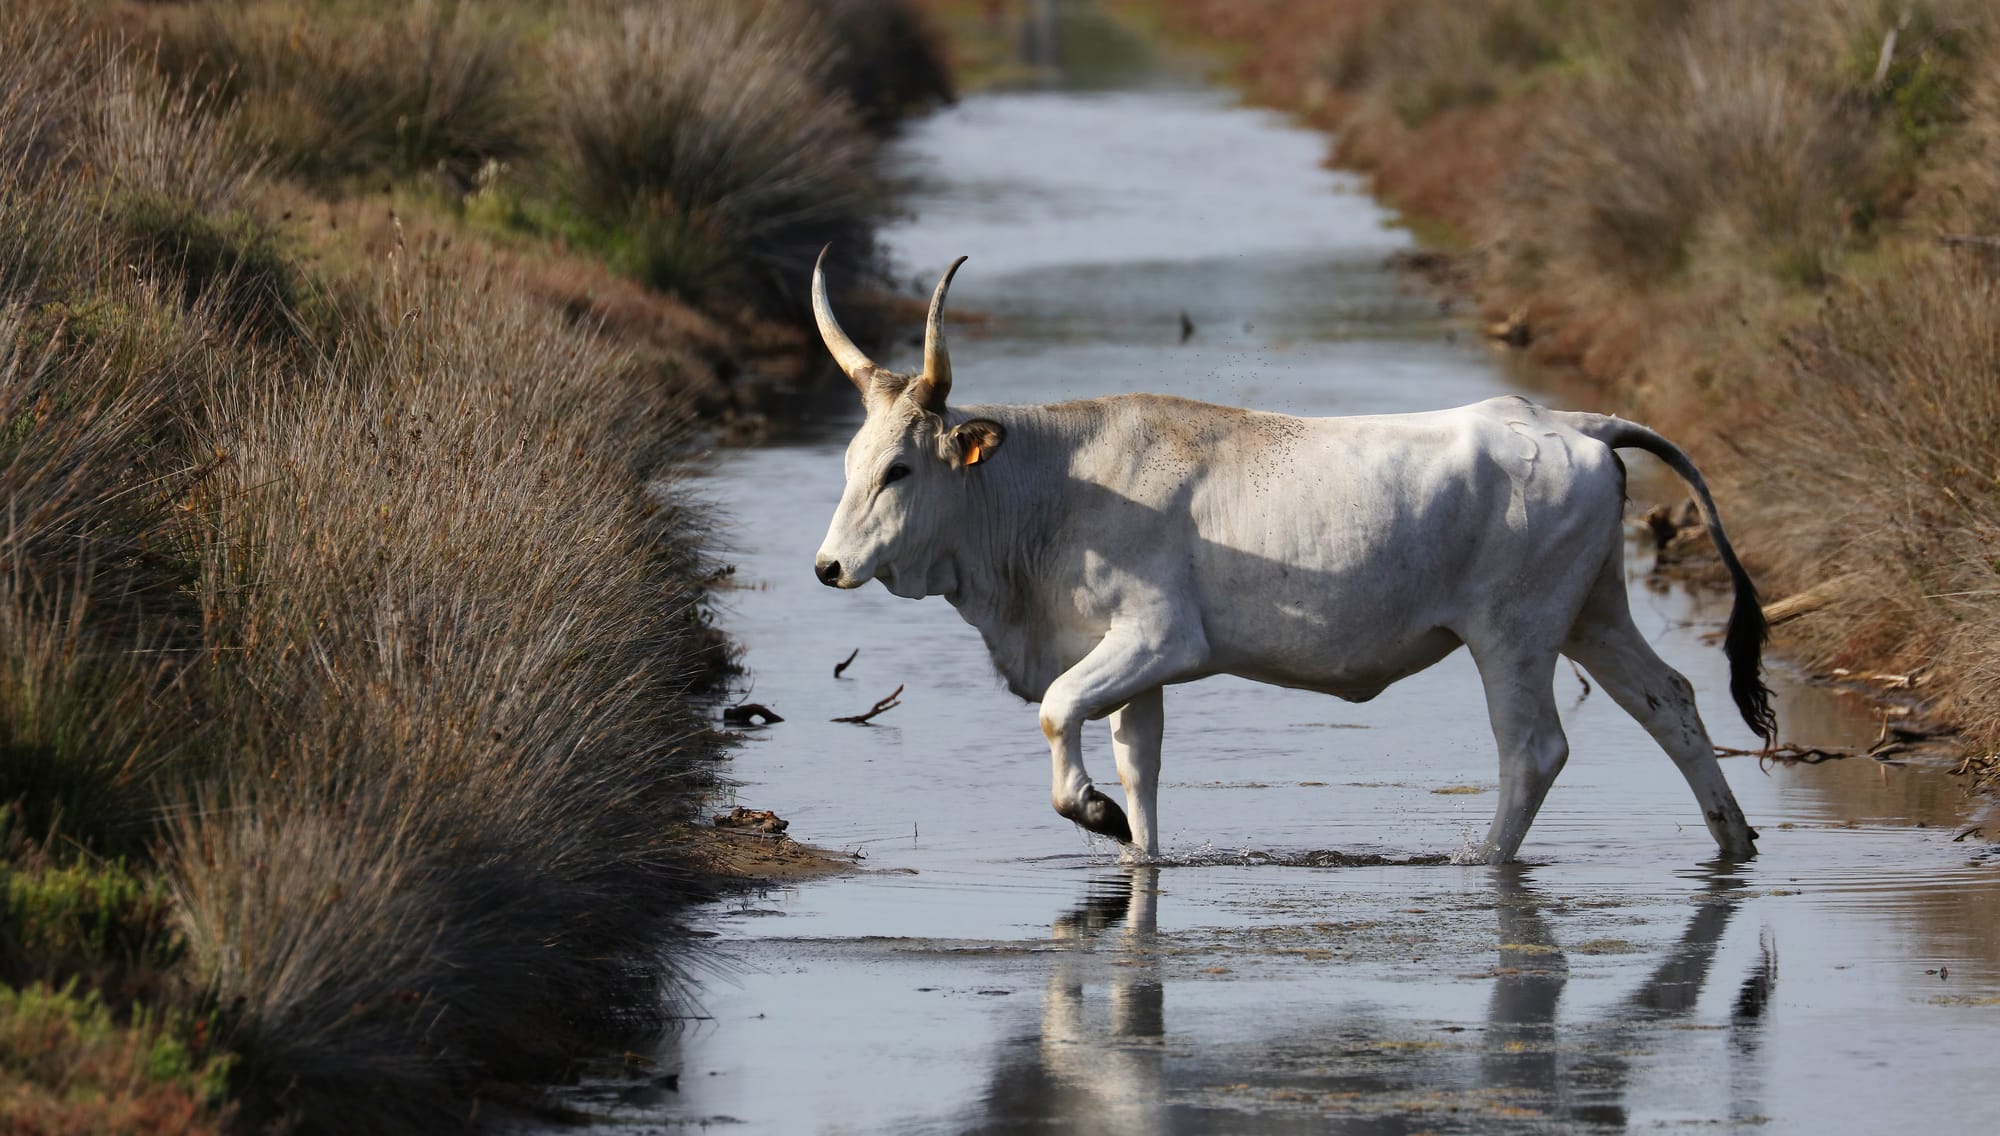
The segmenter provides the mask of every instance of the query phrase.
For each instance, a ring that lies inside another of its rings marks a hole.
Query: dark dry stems
[[[834,718],[833,722],[853,724],[867,724],[874,718],[901,704],[899,700],[905,686],[899,684],[895,691],[877,702],[870,710],[860,714]]]

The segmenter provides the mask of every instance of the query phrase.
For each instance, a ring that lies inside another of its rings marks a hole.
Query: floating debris
[[[899,685],[890,695],[878,701],[869,711],[857,715],[838,717],[831,720],[839,723],[866,724],[873,718],[899,705],[899,699],[905,685]]]
[[[783,718],[762,704],[756,703],[746,703],[725,708],[722,713],[722,719],[727,724],[737,726],[760,726],[783,722]]]

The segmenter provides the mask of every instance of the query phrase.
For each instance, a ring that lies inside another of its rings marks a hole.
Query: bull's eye
[[[909,475],[911,471],[907,465],[897,462],[889,467],[884,477],[884,484],[893,483]]]

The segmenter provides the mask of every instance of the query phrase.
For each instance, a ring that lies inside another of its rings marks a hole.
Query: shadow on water
[[[1481,1028],[1449,1027],[1472,1041],[1412,1041],[1393,1024],[1361,1020],[1331,1027],[1332,1037],[1270,1039],[1268,1053],[1221,1068],[1206,1068],[1203,1053],[1177,1040],[1161,959],[1175,950],[1173,937],[1160,935],[1161,870],[1139,867],[1090,878],[1082,900],[1054,920],[1036,1029],[1008,1039],[977,1105],[947,1127],[963,1132],[1242,1133],[1337,1132],[1379,1136],[1430,1131],[1541,1132],[1550,1124],[1624,1130],[1633,1119],[1623,1100],[1636,1071],[1648,1065],[1697,1063],[1676,1049],[1723,1053],[1741,1072],[1728,1087],[1728,1119],[1752,1124],[1758,1117],[1762,1013],[1778,990],[1778,947],[1768,935],[1737,981],[1727,1024],[1710,1029],[1686,1028],[1709,986],[1724,932],[1737,912],[1746,882],[1726,868],[1709,869],[1677,938],[1656,952],[1654,966],[1625,996],[1587,1020],[1562,1022],[1557,1013],[1570,977],[1570,961],[1546,911],[1560,905],[1535,884],[1531,868],[1491,869],[1492,989]],[[1294,1058],[1302,1044],[1316,1056],[1305,1069]]]

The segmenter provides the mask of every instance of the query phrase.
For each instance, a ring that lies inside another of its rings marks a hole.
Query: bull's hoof
[[[1090,831],[1113,838],[1125,844],[1131,843],[1132,838],[1129,823],[1123,810],[1114,802],[1095,788],[1086,790],[1078,811],[1072,819]]]

